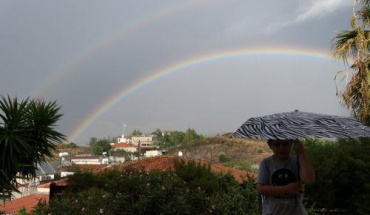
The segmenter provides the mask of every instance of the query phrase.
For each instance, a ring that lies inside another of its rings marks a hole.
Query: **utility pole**
[[[141,141],[139,139],[138,144],[138,161],[140,161],[140,157],[141,147],[140,149],[141,145]]]

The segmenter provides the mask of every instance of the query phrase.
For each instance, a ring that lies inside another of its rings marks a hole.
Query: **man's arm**
[[[291,183],[287,185],[280,186],[276,186],[264,184],[257,184],[257,189],[258,193],[269,196],[273,196],[290,195],[295,195],[300,193],[301,191],[301,184],[297,182],[293,183]]]
[[[300,170],[299,174],[302,181],[307,184],[310,184],[315,182],[315,172],[312,166],[307,158],[305,150],[302,143],[298,141],[294,141],[294,148],[299,158]]]

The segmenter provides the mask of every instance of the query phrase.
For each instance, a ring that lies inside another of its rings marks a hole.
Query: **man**
[[[262,203],[263,215],[297,215],[306,214],[303,204],[302,205],[301,184],[304,183],[309,184],[315,182],[315,172],[308,160],[302,143],[296,140],[269,140],[268,144],[273,153],[273,155],[262,160],[260,164],[257,179],[257,190],[262,196]],[[292,147],[296,151],[297,157],[290,154]]]

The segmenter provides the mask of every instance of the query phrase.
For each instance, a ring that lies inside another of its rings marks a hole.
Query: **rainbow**
[[[210,3],[217,3],[213,0],[205,0],[201,1],[188,1],[178,2],[150,13],[148,13],[143,16],[134,19],[129,22],[123,27],[111,33],[99,40],[95,44],[91,46],[86,50],[81,52],[75,57],[69,60],[64,64],[57,69],[44,79],[44,80],[40,86],[31,92],[31,95],[38,97],[43,95],[45,91],[46,92],[53,86],[62,80],[65,79],[71,75],[71,73],[76,71],[78,66],[85,62],[97,53],[109,47],[131,33],[150,24],[158,21],[175,14],[197,7]],[[224,2],[221,0],[217,2]]]
[[[116,104],[144,86],[165,76],[179,72],[191,67],[197,65],[229,58],[254,56],[257,55],[273,55],[298,56],[325,59],[325,60],[332,59],[329,53],[317,50],[313,50],[298,48],[261,48],[255,49],[244,49],[230,50],[212,53],[187,59],[176,63],[166,68],[151,72],[149,76],[145,77],[130,85],[123,88],[89,113],[87,117],[80,122],[73,130],[71,134],[67,135],[69,140],[73,141],[76,139],[103,114]]]

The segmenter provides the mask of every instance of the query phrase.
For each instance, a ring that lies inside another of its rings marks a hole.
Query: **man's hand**
[[[286,187],[285,186],[286,190],[286,194],[293,195],[300,194],[302,190],[302,187],[300,182],[293,182],[295,183],[291,183],[287,185],[285,185]]]
[[[302,142],[301,142],[298,140],[294,140],[293,143],[293,147],[297,154],[301,154],[305,153],[305,152]]]

